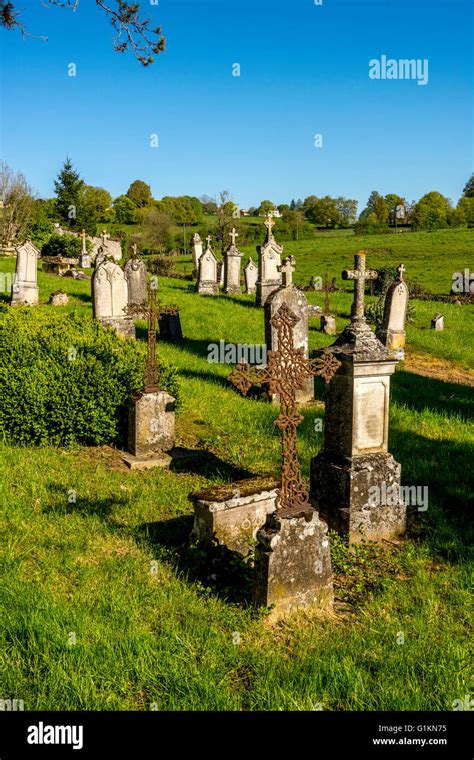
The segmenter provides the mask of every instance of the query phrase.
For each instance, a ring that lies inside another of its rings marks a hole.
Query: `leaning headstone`
[[[437,312],[431,322],[431,329],[435,330],[436,331],[443,331],[444,329],[444,317],[441,313]]]
[[[377,272],[365,269],[365,251],[355,255],[355,269],[343,271],[343,278],[355,280],[354,297],[350,323],[336,341],[326,350],[341,364],[327,391],[323,450],[311,461],[311,494],[320,511],[331,527],[348,536],[351,543],[367,540],[391,540],[404,534],[406,527],[406,506],[393,496],[394,492],[399,493],[401,468],[388,451],[390,380],[397,362],[389,358],[389,352],[372,332],[364,316],[364,293],[366,279],[376,279]]]
[[[328,352],[316,360],[305,359],[302,349],[294,349],[292,332],[299,319],[284,303],[273,317],[273,326],[278,332],[278,349],[270,353],[267,368],[261,369],[243,364],[238,364],[228,379],[241,391],[245,393],[254,385],[268,384],[271,394],[278,394],[281,400],[280,411],[275,423],[282,432],[282,477],[275,501],[275,512],[269,515],[263,527],[258,532],[255,559],[254,603],[273,608],[269,616],[272,622],[288,615],[302,607],[331,608],[333,601],[333,589],[329,542],[327,536],[327,527],[310,503],[308,493],[300,471],[298,459],[297,429],[302,419],[296,407],[296,389],[302,388],[305,380],[315,375],[322,375],[329,383],[340,363]]]
[[[281,255],[283,251],[283,247],[276,242],[273,236],[272,229],[275,223],[270,215],[268,216],[265,223],[267,230],[266,240],[263,245],[257,248],[258,254],[258,276],[256,284],[256,306],[264,306],[271,293],[280,287],[282,283],[282,278],[279,269],[281,262]]]
[[[210,244],[211,239],[208,235],[207,242],[207,248],[200,258],[198,270],[198,279],[196,288],[198,293],[203,294],[215,295],[219,292],[217,265],[217,261]]]
[[[128,294],[129,304],[145,305],[147,296],[146,281],[146,268],[144,263],[137,255],[137,247],[135,243],[132,247],[132,256],[126,264],[124,268],[125,275],[128,287]]]
[[[236,245],[236,238],[238,235],[234,227],[230,234],[231,240],[231,244],[224,253],[224,289],[225,293],[232,294],[241,292],[240,279],[241,261],[243,253],[239,251]]]
[[[123,271],[119,265],[112,261],[105,260],[96,267],[92,280],[92,297],[94,317],[104,325],[112,327],[118,334],[128,338],[135,338],[135,327],[132,318],[127,315],[126,311],[129,304],[127,280]]]
[[[256,285],[258,274],[258,268],[253,261],[250,256],[247,264],[244,269],[245,287],[247,293],[255,293],[256,289]]]
[[[144,381],[144,390],[134,394],[129,403],[128,434],[128,455],[124,457],[125,463],[132,469],[147,469],[158,466],[169,466],[171,458],[165,454],[173,448],[175,439],[175,398],[159,388],[159,375],[156,356],[156,333],[158,314],[158,307],[156,297],[156,287],[150,287],[148,308],[137,305],[129,308],[147,315],[148,321],[148,333],[147,358]]]
[[[398,277],[388,288],[385,296],[383,316],[381,328],[376,333],[377,337],[390,352],[393,358],[400,359],[404,359],[404,349],[406,336],[405,325],[407,313],[409,293],[407,284],[403,279],[403,274],[406,268],[401,263],[398,268]]]
[[[202,255],[203,251],[202,241],[200,236],[198,233],[194,233],[192,241],[192,250],[193,268],[195,273],[197,274],[198,270],[199,261]]]
[[[26,243],[16,248],[17,255],[16,268],[12,290],[11,304],[23,304],[34,305],[38,304],[39,298],[39,291],[37,283],[37,263],[40,252],[31,241],[27,241]]]
[[[88,253],[86,245],[86,234],[84,228],[81,233],[82,243],[82,249],[78,264],[80,268],[91,268],[91,255]]]

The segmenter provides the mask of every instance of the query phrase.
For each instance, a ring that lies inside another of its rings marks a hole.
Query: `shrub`
[[[41,252],[42,256],[60,256],[74,258],[80,256],[82,249],[82,242],[81,238],[71,235],[65,235],[53,234],[48,241],[42,247]],[[86,240],[86,248],[88,242]]]
[[[153,274],[161,276],[172,276],[174,268],[174,262],[172,257],[157,256],[150,259],[148,263],[148,271]]]
[[[146,351],[144,344],[126,341],[91,318],[71,314],[67,316],[25,307],[4,307],[0,314],[0,434],[8,443],[65,445],[75,442],[93,445],[124,441],[128,399],[142,384]],[[179,401],[179,391],[176,370],[163,361],[161,365],[161,386]]]

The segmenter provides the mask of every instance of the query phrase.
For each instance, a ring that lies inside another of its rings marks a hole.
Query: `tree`
[[[72,227],[77,226],[78,211],[80,206],[84,183],[79,174],[74,168],[70,158],[67,156],[62,168],[59,173],[54,185],[57,198],[56,203],[57,212],[63,222]]]
[[[357,200],[349,199],[342,197],[337,197],[335,201],[336,208],[339,215],[339,224],[344,227],[347,227],[355,223],[357,219],[357,210],[358,204]]]
[[[267,217],[269,214],[273,214],[276,208],[274,203],[269,200],[263,200],[258,208],[257,215]]]
[[[126,224],[133,224],[136,220],[136,208],[133,202],[125,195],[121,195],[114,200],[113,205],[114,213],[116,222]]]
[[[33,202],[32,191],[25,178],[21,172],[14,172],[3,160],[0,164],[0,198],[3,203],[0,221],[0,241],[5,244],[15,242],[24,242],[33,213]]]
[[[340,221],[340,216],[336,200],[327,195],[320,199],[315,196],[310,196],[304,201],[305,209],[305,215],[307,219],[317,226],[334,228]]]
[[[126,195],[130,198],[137,208],[145,207],[152,203],[153,199],[150,186],[142,180],[134,180],[128,189]]]
[[[143,221],[144,235],[146,242],[150,248],[156,249],[161,254],[169,252],[173,247],[174,241],[172,229],[173,222],[170,216],[155,208],[147,211]]]
[[[31,239],[39,248],[48,241],[54,231],[54,226],[53,221],[55,217],[55,199],[34,199],[32,206],[32,211],[31,218],[28,225],[27,238]]]
[[[463,190],[463,197],[472,198],[474,198],[474,175],[473,173],[467,182]]]
[[[375,215],[379,224],[384,225],[388,224],[389,217],[389,213],[386,201],[377,191],[372,191],[369,197],[366,208],[361,214],[362,220],[366,214],[366,216],[372,213]]]
[[[114,41],[114,50],[120,53],[130,50],[135,57],[142,65],[147,66],[154,62],[153,55],[158,55],[165,50],[165,39],[160,26],[150,27],[150,19],[141,17],[140,2],[121,0],[95,0],[96,6],[103,11],[109,20],[115,32]],[[5,0],[0,0],[0,26],[10,31],[18,29],[23,37],[30,36],[35,36],[26,31],[25,25],[21,19],[22,10],[16,10],[16,3]],[[44,7],[57,6],[75,11],[79,7],[80,0],[41,0]],[[47,41],[48,37],[40,36],[43,41]]]
[[[226,250],[230,243],[230,239],[229,235],[233,227],[237,226],[238,214],[238,209],[236,205],[232,200],[228,191],[224,190],[219,193],[217,217],[217,222],[214,234],[218,243],[220,244],[222,253]]]
[[[217,213],[217,205],[214,199],[207,195],[203,195],[200,199],[202,205],[204,215],[213,215]]]
[[[202,203],[197,197],[187,196],[180,196],[174,197],[170,196],[166,196],[156,203],[156,207],[162,212],[171,216],[174,222],[179,225],[188,224],[188,225],[199,224],[204,221],[204,217]]]
[[[474,196],[462,196],[457,204],[457,208],[462,214],[466,223],[471,225],[474,224]]]
[[[427,230],[443,228],[447,226],[448,222],[448,214],[451,208],[450,200],[437,191],[432,191],[423,196],[414,207],[412,217],[412,225],[415,230]]]
[[[76,222],[78,228],[84,228],[90,235],[95,235],[97,224],[111,221],[111,215],[110,211],[112,204],[112,198],[109,192],[103,188],[86,185],[81,188],[79,205]]]
[[[64,234],[66,235],[53,234],[46,243],[43,244],[41,252],[43,256],[61,256],[70,258],[79,257],[82,250],[82,242],[81,238],[74,235]],[[90,242],[86,240],[86,247],[90,248]]]

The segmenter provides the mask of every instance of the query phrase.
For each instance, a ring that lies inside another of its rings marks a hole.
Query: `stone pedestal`
[[[311,509],[300,516],[280,518],[276,513],[269,515],[264,526],[257,533],[257,545],[255,559],[255,572],[254,603],[259,606],[274,607],[270,612],[270,622],[274,622],[302,608],[310,608],[322,610],[331,610],[333,603],[333,587],[329,541],[327,537],[328,527],[319,517],[315,510]]]
[[[320,328],[321,332],[331,335],[336,335],[336,323],[335,316],[330,314],[322,314],[320,321]]]
[[[207,491],[191,493],[189,497],[194,506],[194,525],[191,535],[191,540],[209,544],[217,542],[232,551],[247,555],[251,548],[251,542],[256,538],[257,532],[265,523],[268,514],[275,510],[276,489],[277,483],[271,479],[256,478],[223,486],[218,486]]]
[[[90,268],[92,265],[91,255],[87,253],[86,254],[82,254],[79,258],[78,265],[80,268]]]
[[[132,318],[124,317],[97,317],[98,321],[105,327],[109,327],[115,330],[118,335],[122,337],[135,340],[136,336],[136,330],[134,322]]]
[[[163,390],[154,392],[141,392],[132,397],[129,408],[128,443],[128,450],[135,458],[152,458],[156,455],[169,450],[173,448],[175,437],[175,399]]]
[[[159,317],[159,333],[162,340],[170,342],[178,342],[182,341],[183,337],[179,313],[171,314],[161,313]]]
[[[364,320],[355,324],[351,323],[329,349],[342,364],[327,388],[324,448],[311,462],[311,497],[330,526],[348,534],[351,542],[396,538],[405,532],[406,508],[385,499],[386,490],[381,484],[400,486],[400,467],[388,452],[388,438],[390,379],[397,361],[389,359],[389,352],[374,335]],[[381,497],[375,504],[368,490],[375,487],[380,489]]]

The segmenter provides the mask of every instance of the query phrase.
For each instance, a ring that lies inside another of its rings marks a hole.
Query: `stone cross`
[[[82,239],[82,252],[83,254],[87,254],[86,243],[86,233],[84,229],[83,228],[80,236]]]
[[[132,258],[137,258],[137,244],[135,243],[134,242],[131,246],[132,254]]]
[[[290,256],[284,259],[283,265],[278,267],[278,271],[282,273],[282,281],[283,287],[288,287],[292,286],[292,275],[295,270],[295,266],[294,265],[295,261],[294,257]]]
[[[374,270],[366,270],[366,251],[360,251],[354,258],[354,270],[344,270],[342,274],[343,280],[354,280],[354,300],[351,311],[351,322],[356,323],[365,322],[364,309],[365,285],[365,280],[373,280],[377,279],[378,273]]]
[[[303,348],[295,348],[293,342],[293,330],[299,319],[284,303],[271,319],[272,326],[278,331],[277,351],[269,351],[267,355],[267,365],[263,370],[242,362],[236,366],[229,377],[232,384],[246,395],[252,385],[268,385],[270,395],[280,395],[280,412],[274,424],[281,429],[282,437],[282,475],[281,486],[278,490],[275,504],[278,515],[287,517],[299,515],[310,507],[309,496],[299,468],[298,455],[297,429],[303,418],[298,412],[296,404],[296,392],[301,389],[307,379],[317,375],[322,375],[328,384],[341,364],[330,352],[326,351],[320,357],[310,360],[305,358]]]
[[[265,223],[264,223],[267,228],[269,238],[272,237],[272,229],[275,225],[275,223],[271,215],[269,214],[266,219]]]
[[[206,240],[208,248],[210,248],[210,245],[212,238],[209,234],[206,238]]]
[[[232,228],[232,230],[229,234],[231,238],[232,242],[232,245],[235,246],[236,242],[236,237],[238,237],[239,236],[235,228]]]
[[[323,288],[325,296],[324,297],[325,310],[324,312],[326,316],[330,315],[329,295],[330,289],[328,275],[326,271],[325,275]]]
[[[398,274],[399,272],[399,278],[401,282],[403,279],[403,275],[406,270],[405,271],[405,266],[402,264],[400,264],[397,268]]]
[[[102,243],[105,245],[110,236],[106,231],[107,230],[103,230],[102,233]]]

